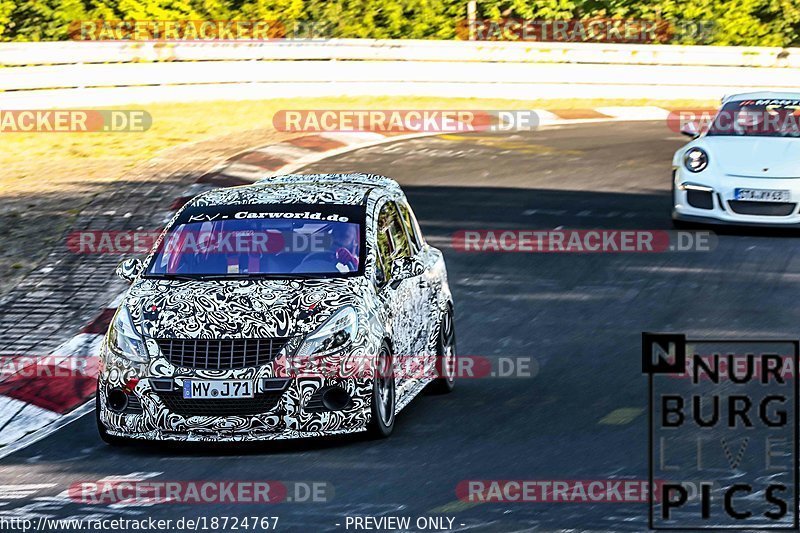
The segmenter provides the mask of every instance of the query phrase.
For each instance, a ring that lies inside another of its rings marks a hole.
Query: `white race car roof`
[[[800,92],[788,92],[766,91],[759,91],[757,92],[750,92],[727,95],[722,99],[722,103],[725,103],[733,101],[769,99],[792,100],[800,100]]]

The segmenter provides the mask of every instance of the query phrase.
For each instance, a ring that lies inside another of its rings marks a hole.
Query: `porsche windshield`
[[[800,100],[744,100],[726,103],[716,116],[708,131],[708,136],[752,136],[775,137],[800,137]]]
[[[281,278],[306,277],[341,277],[360,274],[363,270],[365,208],[361,206],[318,204],[276,204],[272,205],[242,205],[191,207],[186,209],[169,229],[148,266],[145,277],[154,278],[192,279],[268,277]]]

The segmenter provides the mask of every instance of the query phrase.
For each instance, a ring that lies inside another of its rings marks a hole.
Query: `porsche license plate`
[[[752,201],[779,202],[787,202],[791,200],[791,195],[789,190],[758,189],[736,188],[735,191],[735,200]]]
[[[190,380],[186,379],[183,384],[183,398],[188,399],[211,399],[234,398],[253,398],[254,394],[252,382],[245,380]]]

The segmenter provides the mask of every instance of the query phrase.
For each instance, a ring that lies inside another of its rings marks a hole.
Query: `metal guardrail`
[[[800,71],[793,69],[774,69],[731,67],[670,66],[598,64],[536,64],[400,61],[251,61],[215,61],[211,62],[170,62],[36,66],[0,69],[0,88],[9,91],[40,89],[145,86],[152,85],[191,85],[225,83],[300,83],[429,84],[439,83],[462,84],[487,83],[511,85],[530,84],[624,85],[669,87],[675,85],[744,87],[761,86],[780,88],[800,87]]]
[[[167,61],[306,60],[343,60],[547,63],[583,63],[604,64],[787,67],[800,68],[800,48],[652,45],[579,43],[401,40],[341,39],[314,40],[282,40],[255,42],[205,41],[156,42],[116,41],[78,41],[19,43],[0,43],[0,65],[9,66]]]
[[[303,96],[388,95],[483,97],[530,99],[560,98],[717,99],[726,93],[765,89],[800,92],[800,49],[607,44],[343,39],[257,42],[90,42],[0,43],[0,72],[0,109],[104,106],[134,103],[228,99],[256,99]]]

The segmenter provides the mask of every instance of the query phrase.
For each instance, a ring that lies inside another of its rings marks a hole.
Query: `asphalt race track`
[[[462,229],[670,229],[670,159],[683,140],[662,122],[611,122],[561,126],[530,133],[449,135],[379,145],[322,161],[306,171],[369,171],[393,176],[402,183],[431,243],[445,250],[455,302],[459,353],[465,355],[532,358],[537,371],[530,377],[461,380],[449,396],[422,395],[403,411],[391,439],[371,442],[358,437],[261,445],[234,450],[155,446],[110,448],[99,441],[93,416],[86,416],[33,445],[0,461],[0,484],[49,484],[12,497],[0,490],[0,513],[28,516],[78,517],[101,514],[112,517],[280,516],[277,531],[344,531],[347,515],[451,516],[460,530],[516,531],[536,527],[547,530],[564,528],[638,530],[646,529],[647,504],[461,503],[454,489],[462,479],[592,480],[613,477],[647,479],[647,380],[641,373],[641,331],[681,331],[696,337],[797,337],[800,259],[794,234],[726,231],[714,251],[705,253],[590,254],[463,253],[450,248],[452,234]],[[267,480],[328,482],[335,492],[328,503],[283,503],[272,506],[163,504],[149,507],[106,507],[78,504],[58,495],[73,483],[135,473],[161,480]],[[620,408],[628,416],[606,417]]]

